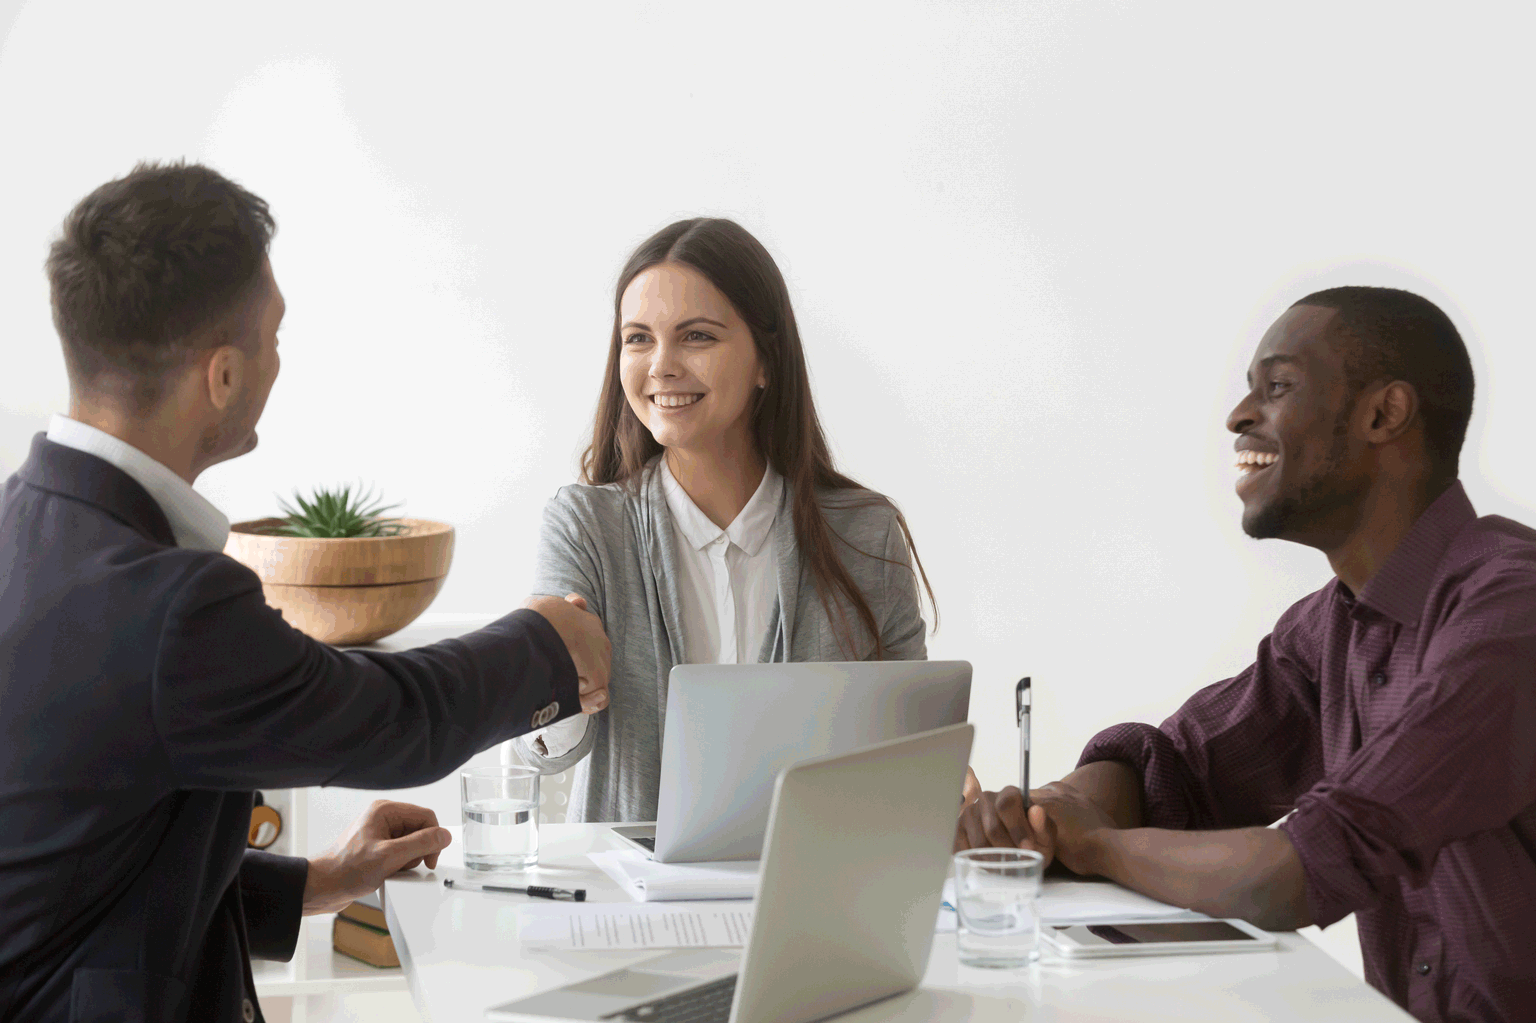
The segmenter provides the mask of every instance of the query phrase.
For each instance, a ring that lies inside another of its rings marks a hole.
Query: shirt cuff
[[[558,721],[554,724],[530,734],[527,741],[534,752],[551,759],[560,757],[572,750],[583,740],[587,729],[590,715],[578,714]]]

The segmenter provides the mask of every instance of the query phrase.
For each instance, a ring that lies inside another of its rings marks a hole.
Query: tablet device
[[[1109,921],[1089,924],[1047,925],[1042,928],[1041,934],[1061,956],[1072,958],[1092,958],[1113,956],[1182,954],[1256,950],[1272,950],[1276,944],[1274,936],[1240,919],[1207,919],[1209,920]]]

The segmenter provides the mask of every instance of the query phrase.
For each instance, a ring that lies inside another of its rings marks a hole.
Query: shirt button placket
[[[738,663],[735,599],[726,556],[729,548],[729,539],[722,534],[710,545],[709,552],[715,577],[716,608],[719,621],[720,649],[716,661],[731,664]]]

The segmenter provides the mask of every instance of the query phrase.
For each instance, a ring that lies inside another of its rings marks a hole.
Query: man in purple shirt
[[[1472,404],[1472,372],[1465,348],[1450,320],[1428,300],[1393,289],[1349,287],[1315,293],[1288,309],[1264,335],[1248,371],[1249,391],[1228,418],[1243,475],[1237,486],[1247,534],[1302,543],[1324,551],[1337,578],[1284,613],[1247,671],[1199,691],[1158,728],[1138,723],[1117,725],[1094,736],[1069,776],[1032,792],[1028,811],[1016,787],[983,795],[962,812],[955,847],[1024,845],[1080,874],[1104,876],[1163,901],[1277,930],[1333,923],[1356,912],[1367,980],[1422,1021],[1536,1020],[1536,531],[1505,518],[1476,515],[1457,477],[1457,462]]]

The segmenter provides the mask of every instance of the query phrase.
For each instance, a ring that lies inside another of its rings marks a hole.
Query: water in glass
[[[958,914],[957,945],[959,962],[966,965],[999,968],[1019,967],[1038,959],[1038,905],[1043,859],[1039,853],[1027,849],[967,849],[954,855],[955,891]]]
[[[466,868],[474,870],[518,870],[530,868],[537,863],[538,845],[538,809],[532,801],[525,799],[491,798],[463,803],[464,831],[464,857]]]
[[[967,965],[990,967],[1011,967],[1022,966],[1038,957],[1037,943],[1038,931],[1037,902],[1038,882],[1022,881],[1009,884],[1009,879],[989,878],[985,887],[967,891],[957,886],[959,921],[957,940],[960,961]]]

